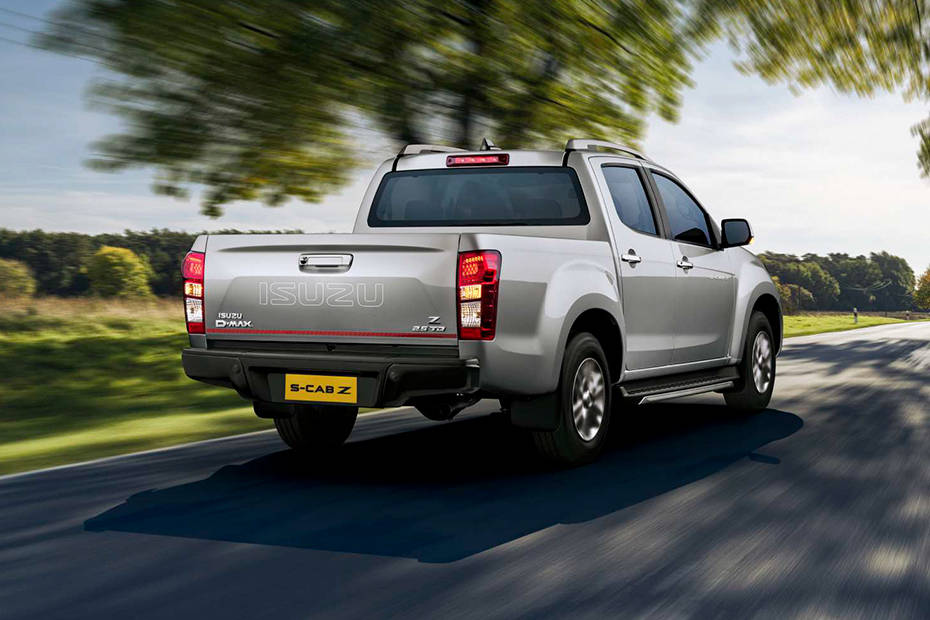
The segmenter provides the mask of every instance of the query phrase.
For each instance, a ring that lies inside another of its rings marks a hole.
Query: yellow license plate
[[[357,377],[292,374],[285,374],[284,399],[290,401],[303,401],[326,402],[353,404],[357,403]]]

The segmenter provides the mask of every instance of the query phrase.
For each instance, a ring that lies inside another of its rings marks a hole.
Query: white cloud
[[[654,120],[644,144],[648,153],[680,175],[716,218],[745,217],[752,221],[758,240],[754,248],[796,253],[841,251],[855,254],[886,250],[905,257],[916,271],[922,271],[930,262],[930,184],[920,178],[916,166],[917,139],[910,135],[910,127],[928,114],[925,104],[904,102],[894,93],[865,100],[820,89],[794,96],[782,85],[767,85],[760,79],[741,75],[728,63],[732,55],[721,46],[696,71],[697,88],[687,93],[679,125]]]

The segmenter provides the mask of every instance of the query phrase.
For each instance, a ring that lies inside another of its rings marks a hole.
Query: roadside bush
[[[16,260],[0,259],[0,297],[9,298],[31,297],[35,293],[36,287],[36,282],[28,266],[21,262]]]
[[[104,297],[135,298],[149,298],[153,295],[150,285],[152,271],[147,261],[128,249],[109,246],[102,246],[90,259],[86,268],[92,293]]]

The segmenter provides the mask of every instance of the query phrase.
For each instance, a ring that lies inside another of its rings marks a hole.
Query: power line
[[[53,26],[66,28],[72,31],[88,36],[97,37],[107,39],[106,35],[79,27],[73,24],[52,20],[5,8],[0,7],[0,12],[6,13],[12,15],[29,19]],[[35,34],[39,34],[34,31],[29,31]],[[17,26],[18,29],[23,29]]]
[[[6,22],[0,21],[0,26],[27,33],[32,35],[36,35],[40,33],[27,28],[12,24]]]
[[[0,36],[0,42],[5,42],[14,44],[35,49],[41,49],[33,44],[26,42],[20,41],[2,36]]]
[[[4,42],[42,51],[51,51],[39,45],[26,41],[18,40],[3,36],[0,36],[0,42]],[[69,43],[75,46],[104,54],[108,53],[107,50],[82,43],[74,42]],[[82,54],[75,54],[56,50],[54,52],[62,55],[85,60],[94,61],[94,59]],[[0,26],[4,26],[19,30],[35,35],[41,34],[40,33],[1,22]]]
[[[24,17],[30,19],[47,22],[47,20],[43,18],[25,13],[10,9],[6,8],[0,7],[0,12],[6,13],[20,17]]]

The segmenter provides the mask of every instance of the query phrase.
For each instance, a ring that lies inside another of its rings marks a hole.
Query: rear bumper
[[[187,377],[207,383],[235,389],[244,399],[284,403],[284,372],[294,372],[357,376],[358,380],[359,407],[399,406],[414,397],[450,393],[464,393],[477,391],[479,384],[479,370],[477,361],[446,357],[402,357],[336,354],[317,352],[307,353],[289,352],[285,353],[187,348],[182,351],[182,364]]]

